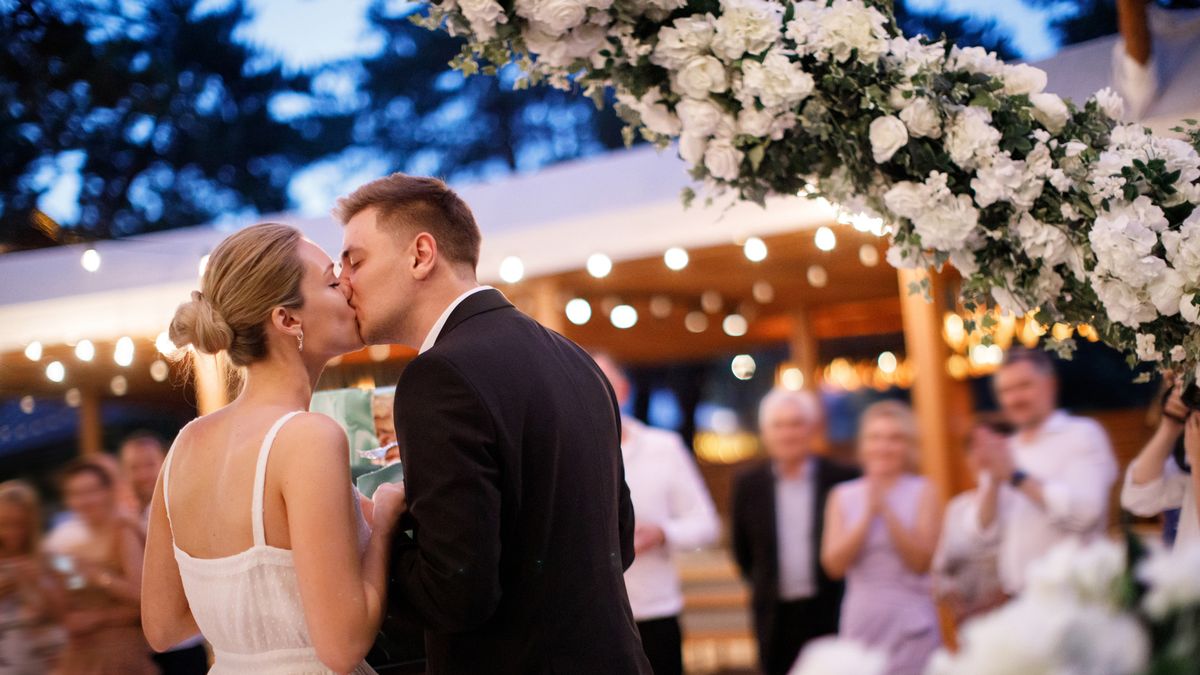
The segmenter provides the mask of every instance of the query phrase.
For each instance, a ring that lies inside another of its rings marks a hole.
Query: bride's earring
[[[297,338],[298,339],[299,351],[303,353],[303,349],[304,337],[303,332],[301,331]]]

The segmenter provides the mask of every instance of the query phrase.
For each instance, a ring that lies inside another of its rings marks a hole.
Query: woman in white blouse
[[[1174,450],[1184,435],[1185,426],[1192,411],[1181,399],[1183,387],[1176,385],[1168,374],[1169,393],[1164,401],[1160,423],[1155,433],[1128,467],[1121,493],[1121,507],[1139,516],[1150,517],[1172,509],[1181,509],[1175,541],[1178,546],[1200,541],[1200,520],[1197,516],[1197,502],[1192,477],[1180,465]]]

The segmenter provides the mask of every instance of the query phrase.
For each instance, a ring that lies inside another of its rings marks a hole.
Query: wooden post
[[[1151,52],[1152,44],[1147,22],[1146,11],[1146,0],[1117,0],[1117,6],[1119,30],[1123,39],[1126,53],[1139,64],[1144,65],[1148,62]]]
[[[531,316],[548,329],[561,333],[565,330],[565,315],[561,300],[557,283],[548,279],[531,280]]]
[[[804,389],[815,390],[819,377],[818,347],[808,309],[801,307],[793,312],[793,325],[791,337],[789,342],[790,358],[802,371],[804,378]]]
[[[206,415],[219,409],[229,403],[228,382],[224,368],[215,356],[193,352],[193,363],[196,391],[197,410],[200,415]]]
[[[103,452],[103,427],[100,395],[93,388],[81,388],[81,395],[79,409],[79,444],[80,454],[85,457],[98,455]]]
[[[954,381],[949,375],[946,366],[950,351],[942,336],[943,315],[947,308],[945,280],[941,274],[934,274],[921,270],[902,270],[898,270],[907,358],[916,366],[912,395],[913,405],[919,428],[922,472],[936,485],[943,502],[963,487],[964,466],[962,444],[971,409],[969,390],[965,385]],[[909,294],[909,285],[918,282],[930,273],[932,303],[920,293]]]

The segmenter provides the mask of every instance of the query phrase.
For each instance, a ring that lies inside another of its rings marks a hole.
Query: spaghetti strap
[[[252,496],[252,519],[253,541],[255,547],[261,547],[266,546],[264,522],[264,498],[266,467],[272,445],[277,434],[286,422],[301,411],[293,411],[285,415],[275,422],[264,437],[258,456]]]
[[[163,468],[162,489],[163,487],[163,501],[168,523],[173,538],[173,523],[171,519],[169,496],[170,470],[175,448],[174,442],[166,457]],[[178,441],[178,435],[176,441]]]

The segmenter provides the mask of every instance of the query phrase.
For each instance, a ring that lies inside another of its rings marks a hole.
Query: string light
[[[638,315],[636,309],[630,305],[626,304],[622,304],[614,307],[610,315],[611,324],[620,329],[627,329],[633,327],[638,322]]]
[[[680,271],[687,267],[689,263],[689,254],[685,249],[677,247],[668,248],[664,255],[664,262],[667,267],[674,271]]]
[[[567,317],[570,322],[576,325],[584,325],[592,318],[592,309],[590,304],[587,300],[580,298],[574,298],[567,303],[565,307],[565,312]]]
[[[174,354],[178,348],[171,340],[167,331],[164,331],[159,333],[155,340],[155,345],[158,352],[167,356]]]
[[[809,284],[816,288],[822,288],[826,286],[828,282],[828,274],[824,267],[820,265],[811,265],[806,272],[806,277]]]
[[[687,314],[684,321],[685,327],[690,333],[701,333],[707,330],[709,321],[707,315],[701,311],[692,311]]]
[[[134,358],[135,350],[134,341],[128,336],[120,338],[117,342],[114,352],[114,360],[118,366],[126,367],[132,364]]]
[[[798,391],[804,387],[804,375],[801,369],[793,366],[783,370],[780,376],[780,381],[783,387],[792,391]]]
[[[75,348],[75,354],[78,359],[85,362],[91,362],[95,355],[95,347],[91,341],[86,339],[80,341]]]
[[[514,284],[520,281],[524,275],[524,268],[522,260],[515,256],[510,256],[503,259],[499,268],[499,274],[502,280],[507,283]]]
[[[737,314],[731,314],[726,316],[722,323],[723,332],[732,337],[740,337],[745,335],[748,329],[748,323],[744,316]]]
[[[668,296],[660,295],[651,296],[649,307],[651,315],[659,319],[663,319],[669,317],[673,309],[673,304],[671,300]]]
[[[747,259],[753,262],[760,262],[766,259],[768,252],[767,246],[763,240],[757,237],[750,237],[745,242],[743,246],[743,252]]]
[[[836,246],[837,242],[836,236],[832,229],[827,226],[821,226],[816,232],[814,240],[816,246],[821,250],[827,252],[834,250]]]
[[[741,354],[734,357],[731,362],[731,370],[735,377],[740,380],[747,380],[752,379],[756,371],[756,363],[752,356],[745,354]]]
[[[30,360],[35,362],[40,360],[43,355],[43,347],[41,343],[37,341],[35,341],[28,344],[24,351],[25,356]]]
[[[48,364],[45,372],[48,379],[56,383],[61,383],[65,378],[65,368],[61,362],[57,361],[54,361]]]
[[[149,371],[153,380],[157,382],[165,382],[169,374],[169,367],[167,363],[160,359],[156,359],[151,365]]]
[[[84,269],[89,272],[95,272],[99,270],[101,265],[101,258],[100,253],[94,248],[90,247],[83,252],[81,259],[81,264]]]
[[[114,395],[120,397],[125,395],[128,391],[128,381],[123,375],[116,375],[110,382],[110,389]]]
[[[752,290],[752,295],[755,300],[761,304],[768,304],[774,301],[775,293],[773,286],[765,280],[761,280],[754,283]]]
[[[877,248],[870,244],[863,244],[859,250],[859,258],[861,263],[867,267],[876,267],[880,261],[879,253]]]
[[[597,253],[590,256],[587,261],[586,266],[588,273],[595,278],[604,278],[611,272],[613,265],[612,261],[608,256],[601,253]]]

